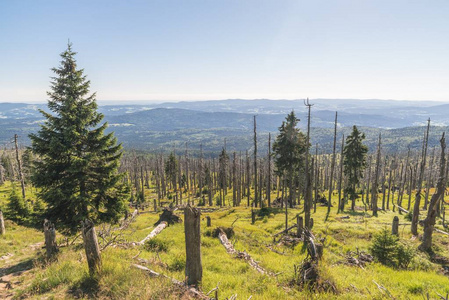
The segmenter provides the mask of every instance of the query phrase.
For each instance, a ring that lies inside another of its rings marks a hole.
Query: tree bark
[[[22,167],[22,163],[20,157],[19,152],[17,138],[18,140],[18,136],[16,133],[14,136],[15,151],[16,153],[16,158],[18,165],[19,178],[21,183],[22,195],[22,196],[24,200],[26,196],[25,191],[25,184]]]
[[[422,251],[427,251],[431,250],[432,244],[432,235],[436,219],[437,212],[437,208],[445,190],[445,168],[446,164],[445,151],[446,146],[444,132],[440,140],[441,150],[440,167],[439,176],[436,191],[432,196],[430,202],[426,219],[423,221],[424,227],[424,232],[421,245],[418,247]]]
[[[3,213],[0,209],[0,235],[5,235],[6,233],[4,220],[3,215]]]
[[[333,180],[335,164],[336,145],[337,129],[337,113],[336,111],[335,116],[334,132],[333,147],[332,158],[331,165],[329,181],[329,185],[328,202],[328,207],[327,211],[326,220],[327,220],[330,213],[331,207],[331,203],[333,188]]]
[[[395,235],[399,235],[399,218],[400,217],[396,216],[393,218],[392,229],[392,234]]]
[[[47,259],[51,259],[58,251],[57,245],[56,242],[56,234],[54,224],[53,224],[49,221],[46,218],[43,224],[44,231],[45,243],[46,253]]]
[[[255,207],[257,207],[258,203],[258,182],[257,164],[257,141],[256,116],[254,116],[254,199]]]
[[[187,284],[189,285],[198,286],[201,282],[203,269],[202,271],[201,248],[200,218],[200,210],[191,206],[187,206],[184,211],[184,215],[185,219],[184,224],[185,232],[186,254],[186,265],[185,274],[187,278]]]
[[[98,241],[94,225],[92,221],[87,219],[84,221],[82,221],[82,234],[84,245],[90,275],[98,274],[101,270],[101,257],[99,248]]]
[[[423,149],[422,154],[423,152],[418,182],[418,188],[416,194],[413,212],[411,228],[411,232],[414,236],[418,235],[418,231],[419,211],[420,207],[421,191],[424,172],[426,163],[427,151],[428,138],[430,126],[430,120],[429,118],[428,123],[427,130],[423,144]]]

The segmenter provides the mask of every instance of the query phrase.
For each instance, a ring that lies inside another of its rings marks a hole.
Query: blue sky
[[[102,1],[0,0],[0,102],[13,101],[45,101],[52,69],[59,64],[59,54],[66,48],[67,40],[71,40],[77,55],[78,65],[85,69],[99,100],[195,100],[241,98],[299,99],[304,98],[364,98],[411,100],[432,100],[449,101],[449,1],[354,0],[350,1],[228,0],[224,1],[214,0]]]

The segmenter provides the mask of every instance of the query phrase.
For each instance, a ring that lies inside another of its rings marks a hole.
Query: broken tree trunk
[[[400,217],[396,216],[393,218],[392,229],[392,234],[395,235],[399,235],[399,218]]]
[[[6,233],[4,221],[3,214],[3,213],[0,209],[0,235],[4,235]]]
[[[168,225],[173,225],[173,224],[182,222],[181,218],[173,213],[177,209],[168,209],[164,208],[164,209],[158,220],[154,225],[156,226],[165,221],[166,223],[167,221]]]
[[[418,183],[414,206],[413,210],[411,230],[411,233],[416,236],[418,235],[419,210],[420,208],[421,191],[423,179],[424,172],[426,163],[427,151],[428,140],[430,124],[430,119],[429,117],[428,122],[427,129],[423,143],[422,156],[422,160],[421,162],[419,175],[418,179]]]
[[[201,249],[200,217],[201,213],[199,209],[189,206],[187,206],[184,211],[185,221],[184,219],[185,231],[186,255],[186,266],[185,273],[187,280],[188,285],[198,286],[202,279],[202,272]]]
[[[56,234],[54,224],[52,224],[49,220],[45,219],[43,224],[45,241],[46,254],[47,258],[48,259],[52,258],[58,251],[56,240]]]
[[[439,177],[437,185],[436,192],[432,196],[428,210],[427,216],[423,222],[424,227],[424,231],[421,245],[418,248],[422,251],[427,251],[431,250],[432,244],[432,234],[433,232],[437,214],[437,208],[442,197],[444,193],[445,187],[445,168],[446,164],[445,151],[446,145],[444,132],[440,141],[441,149],[440,168]]]
[[[101,270],[101,257],[99,248],[98,241],[94,225],[92,221],[88,219],[82,222],[82,234],[85,251],[89,269],[89,273],[92,275],[99,273]]]
[[[266,275],[274,276],[274,274],[273,273],[266,270],[262,267],[247,253],[243,251],[238,251],[234,248],[232,244],[228,239],[226,233],[220,228],[219,230],[218,237],[220,241],[225,248],[227,252],[228,253],[237,257],[235,258],[243,259],[247,261],[250,266],[260,273]]]
[[[297,215],[297,235],[298,237],[302,237],[303,229],[303,218],[304,217]]]
[[[146,241],[151,239],[155,237],[157,235],[164,229],[168,226],[167,222],[163,221],[153,229],[150,234],[149,234],[143,239],[139,242],[135,244],[138,245],[144,245]]]

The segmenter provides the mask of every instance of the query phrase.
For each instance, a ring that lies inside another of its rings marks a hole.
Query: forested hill
[[[141,105],[103,105],[98,108],[105,115],[105,119],[110,125],[109,130],[115,131],[117,137],[127,149],[151,150],[162,149],[169,151],[174,148],[181,150],[187,141],[190,149],[198,149],[202,143],[204,151],[220,151],[226,137],[228,149],[240,151],[251,150],[253,143],[253,116],[257,115],[257,126],[260,151],[266,151],[268,132],[276,134],[287,113],[293,108],[301,120],[298,125],[305,131],[307,118],[303,101],[269,100],[225,100],[218,101],[184,102]],[[338,111],[338,134],[339,142],[343,133],[347,135],[354,124],[360,127],[367,137],[366,142],[371,150],[375,149],[379,133],[382,133],[383,149],[389,152],[407,150],[408,145],[413,149],[419,149],[424,131],[423,126],[428,118],[432,120],[431,124],[442,126],[432,127],[430,135],[430,146],[436,145],[441,134],[449,124],[449,105],[430,102],[413,102],[391,101],[321,100],[313,100],[312,115],[312,127],[311,141],[313,145],[317,143],[327,150],[332,149],[333,131],[335,111]],[[38,110],[47,108],[45,104],[0,103],[0,145],[8,145],[16,132],[20,137],[21,144],[29,144],[28,134],[37,131],[43,119]],[[422,103],[423,107],[418,108]]]

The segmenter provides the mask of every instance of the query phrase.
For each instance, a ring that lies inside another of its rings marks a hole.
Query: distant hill
[[[260,151],[265,151],[268,132],[276,134],[287,113],[294,109],[300,119],[299,127],[305,130],[307,117],[303,100],[222,100],[220,101],[207,101],[130,105],[105,105],[99,107],[109,125],[109,131],[115,131],[116,135],[126,148],[132,148],[144,150],[184,148],[186,142],[194,149],[198,149],[201,143],[205,151],[220,151],[226,137],[228,149],[242,151],[252,148],[253,115],[257,115],[257,127],[259,135]],[[420,126],[426,125],[426,120],[430,117],[433,125],[442,125],[431,130],[431,144],[437,144],[439,136],[449,123],[449,105],[436,102],[422,102],[375,100],[332,100],[316,99],[311,101],[314,105],[312,109],[312,145],[318,143],[327,149],[331,148],[335,111],[338,111],[338,119],[339,135],[343,133],[347,135],[354,124],[362,128],[367,136],[367,144],[374,150],[378,135],[381,131],[383,138],[383,146],[386,151],[406,150],[409,145],[413,148],[419,148],[424,130]],[[0,145],[9,145],[14,134],[19,134],[21,142],[26,145],[29,143],[28,134],[37,131],[43,119],[38,109],[48,110],[45,104],[8,103],[0,103]]]

